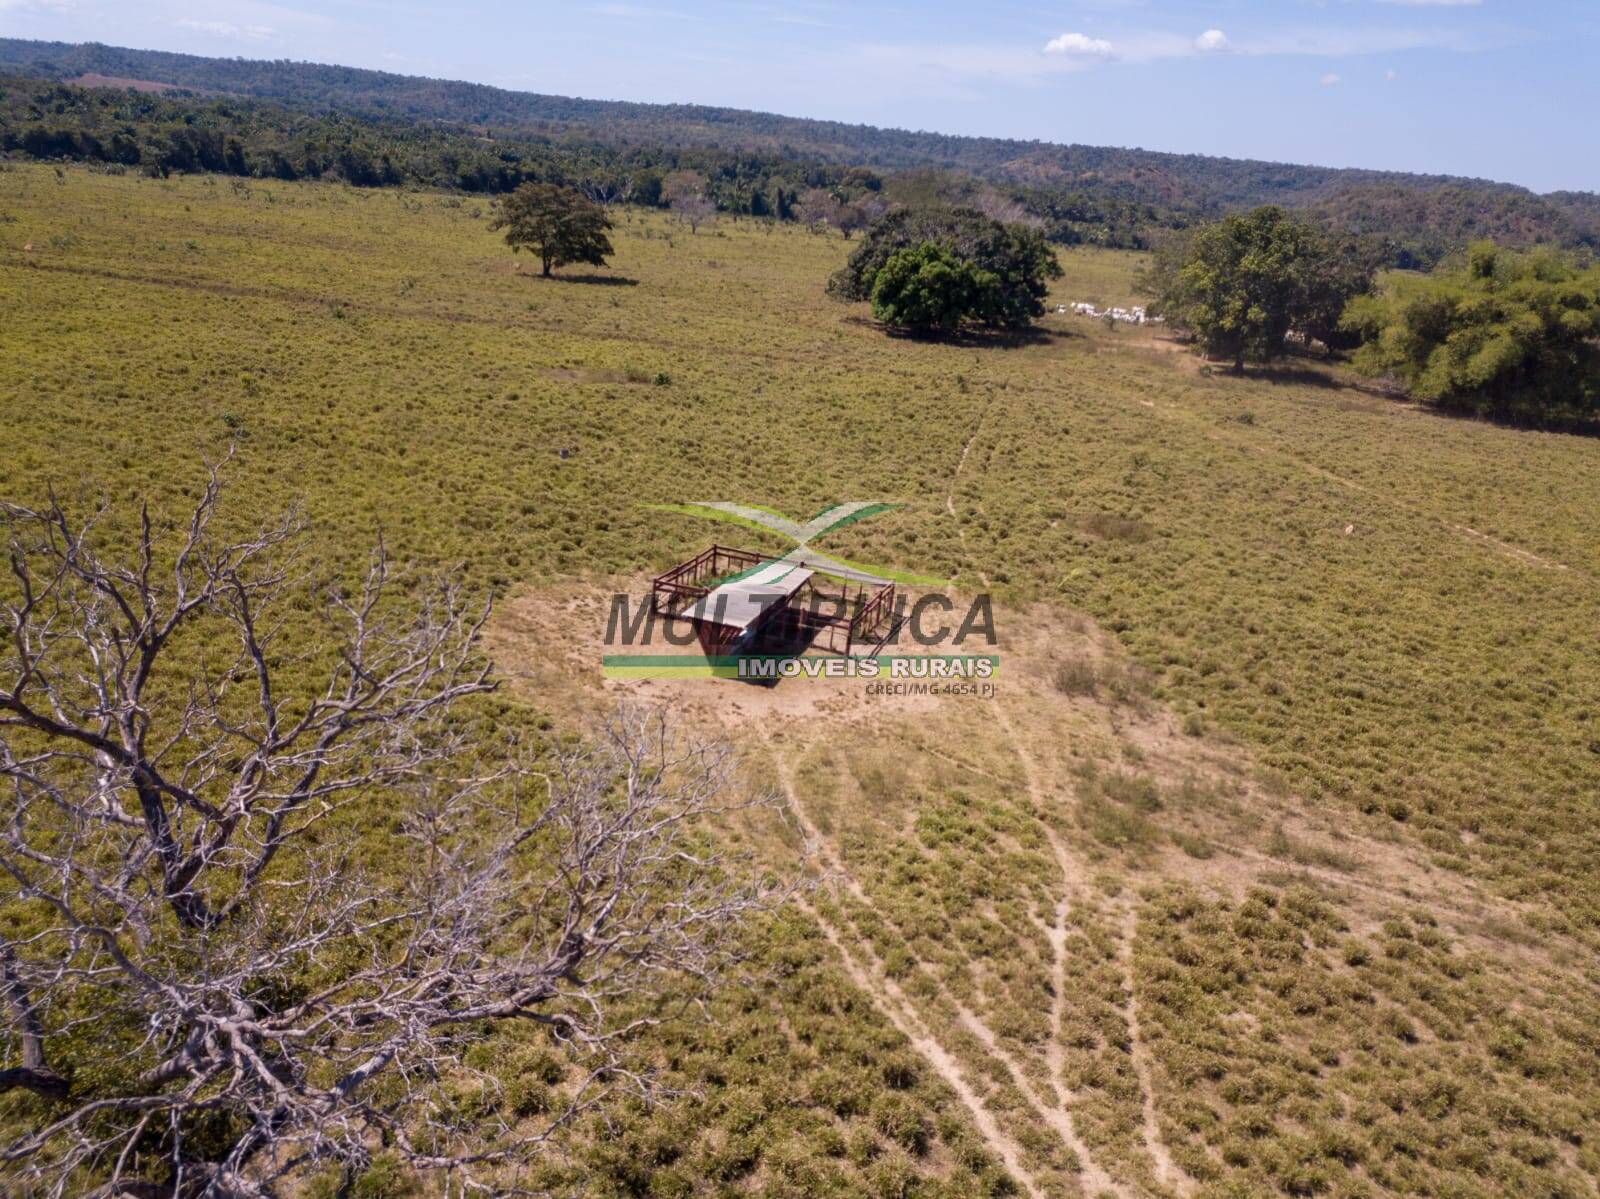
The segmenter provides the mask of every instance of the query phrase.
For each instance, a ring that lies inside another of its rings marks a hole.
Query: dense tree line
[[[415,121],[378,120],[335,114],[315,115],[264,102],[69,86],[24,78],[0,78],[0,153],[107,163],[159,175],[200,171],[286,180],[336,178],[358,186],[422,185],[498,195],[530,181],[579,188],[598,202],[664,203],[663,180],[676,171],[693,171],[717,211],[788,218],[801,191],[820,187],[861,195],[882,186],[876,175],[864,170],[720,151],[639,145],[625,146],[569,137],[506,136]]]
[[[795,209],[803,194],[826,211],[822,223],[847,233],[872,221],[884,205],[972,204],[993,192],[1022,207],[1052,242],[1143,249],[1159,230],[1188,227],[1242,205],[1271,201],[1298,209],[1337,233],[1384,238],[1389,266],[1425,270],[1476,237],[1505,244],[1600,248],[1600,198],[1584,192],[1533,196],[1524,189],[1474,180],[1315,168],[1126,150],[913,133],[698,106],[587,101],[318,64],[262,62],[0,39],[0,98],[0,152],[113,163],[159,173],[200,170],[283,178],[341,178],[360,186],[414,184],[497,194],[531,181],[578,187],[599,202],[662,203],[661,178],[686,169],[704,176],[703,194],[717,211],[783,219],[811,219]],[[101,81],[144,81],[187,89],[156,94],[55,84],[87,73]]]
[[[1353,360],[1360,371],[1399,379],[1413,395],[1451,409],[1541,425],[1600,420],[1600,267],[1582,268],[1552,250],[1516,253],[1483,241],[1472,246],[1463,264],[1444,267],[1427,278],[1396,278],[1382,294],[1358,298],[1346,312],[1345,326],[1363,341]]]
[[[1363,373],[1395,380],[1415,397],[1449,409],[1539,425],[1588,424],[1600,418],[1600,269],[1548,247],[1521,253],[1482,240],[1425,278],[1397,273],[1378,288],[1379,268],[1388,252],[1382,242],[1327,231],[1272,205],[1201,226],[1164,247],[1143,280],[1155,308],[1208,355],[1230,360],[1238,371],[1248,361],[1267,362],[1284,354],[1291,339],[1330,350],[1354,348],[1353,365]]]
[[[286,180],[334,178],[362,187],[418,185],[489,194],[507,193],[528,182],[575,188],[596,202],[676,207],[698,223],[714,212],[803,221],[850,235],[874,222],[893,205],[988,201],[1014,206],[1052,241],[1141,248],[1146,223],[1165,219],[1155,209],[1033,189],[999,191],[971,177],[944,172],[916,172],[886,180],[870,169],[756,154],[667,146],[635,145],[570,136],[512,135],[414,120],[382,120],[330,113],[310,114],[267,102],[67,85],[30,78],[0,77],[0,152],[39,158],[107,163],[156,175],[198,171]]]

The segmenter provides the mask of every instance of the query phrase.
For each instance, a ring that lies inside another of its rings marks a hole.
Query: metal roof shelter
[[[768,618],[774,606],[785,606],[813,576],[814,572],[795,563],[775,560],[758,565],[727,580],[691,605],[682,615],[691,620],[717,625],[744,633]]]
[[[765,554],[715,545],[652,580],[652,610],[659,616],[690,620],[708,657],[741,652],[769,633],[804,632],[806,643],[825,631],[844,634],[844,656],[849,656],[857,642],[871,645],[873,654],[886,642],[897,620],[894,583],[860,586],[852,597],[848,585],[842,595],[824,595],[813,586],[817,573],[798,552],[779,560]]]

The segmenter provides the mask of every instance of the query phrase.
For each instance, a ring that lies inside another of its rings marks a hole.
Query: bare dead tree
[[[672,201],[671,208],[680,218],[690,225],[691,232],[697,233],[700,225],[714,218],[717,211],[715,202],[703,194],[692,194],[682,196]]]
[[[584,179],[578,186],[578,190],[590,201],[603,207],[629,203],[635,190],[635,179],[630,175],[620,173],[612,175],[595,174]]]
[[[515,1167],[571,1121],[618,1090],[652,1091],[629,1046],[676,1002],[705,993],[734,961],[741,917],[782,900],[782,890],[718,856],[701,826],[719,814],[765,800],[731,798],[728,750],[683,742],[662,715],[623,709],[578,749],[537,754],[508,735],[490,744],[467,737],[452,710],[493,685],[473,645],[488,608],[468,605],[456,583],[399,591],[380,545],[359,585],[323,592],[299,587],[292,550],[302,522],[292,515],[238,541],[216,534],[220,479],[214,469],[186,523],[167,535],[145,510],[125,561],[103,549],[98,520],[76,524],[61,507],[0,507],[9,542],[10,578],[0,593],[0,1001],[7,1013],[0,1090],[9,1092],[0,1159],[5,1194],[163,1197],[264,1196],[327,1162],[358,1170],[380,1144],[417,1169],[446,1171],[459,1189],[510,1190]],[[500,1085],[469,1067],[463,1051],[497,1021],[532,1025],[570,1058],[574,1070],[552,1111],[536,1120],[477,1114],[465,1129],[441,1096],[447,1087]]]
[[[819,233],[830,227],[837,227],[844,206],[833,193],[823,188],[810,188],[801,194],[794,206],[795,216],[814,233]]]
[[[863,205],[859,203],[849,203],[841,206],[835,222],[845,240],[850,240],[855,233],[870,227],[872,221]]]
[[[874,197],[849,203],[825,188],[811,188],[801,194],[795,205],[795,216],[814,233],[820,233],[829,228],[837,229],[847,241],[857,232],[870,226],[887,209],[882,201]]]
[[[673,212],[690,225],[692,232],[697,232],[700,225],[716,216],[716,204],[707,193],[707,184],[704,176],[695,171],[680,169],[665,175],[662,184],[662,195]]]
[[[891,207],[888,201],[877,195],[868,194],[859,201],[857,206],[865,223],[864,227],[869,228],[880,220],[889,212]]]
[[[972,200],[973,207],[991,219],[1007,225],[1017,225],[1036,230],[1044,228],[1044,221],[1029,211],[1022,203],[995,190],[986,188]]]

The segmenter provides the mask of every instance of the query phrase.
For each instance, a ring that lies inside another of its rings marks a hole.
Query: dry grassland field
[[[77,512],[110,501],[109,536],[127,532],[137,498],[175,520],[230,444],[225,520],[249,527],[298,500],[312,520],[306,561],[324,575],[355,574],[377,532],[415,575],[444,568],[498,602],[484,642],[504,685],[467,718],[556,739],[619,698],[672,701],[692,723],[731,736],[749,774],[782,792],[784,820],[733,824],[721,834],[785,867],[806,859],[823,884],[756,929],[755,984],[670,1027],[653,1051],[685,1099],[581,1123],[517,1182],[596,1196],[1539,1196],[1594,1196],[1600,1176],[1600,441],[1447,418],[1358,386],[1337,367],[1305,362],[1239,379],[1210,371],[1157,333],[1052,313],[1025,344],[933,344],[891,337],[823,288],[850,248],[840,237],[727,217],[700,229],[621,209],[610,267],[545,281],[491,232],[486,201],[444,194],[13,166],[0,171],[0,497],[38,504],[52,486]],[[602,683],[598,649],[609,596],[719,540],[781,552],[777,539],[650,507],[703,499],[761,505],[798,518],[858,498],[902,506],[826,537],[819,548],[993,594],[1002,663],[997,696],[867,701],[860,683]],[[564,1068],[530,1033],[507,1029],[473,1051],[505,1084],[492,1102],[535,1115]],[[1136,254],[1063,249],[1051,302],[1132,302]],[[409,1194],[405,1180],[373,1178],[364,1196]],[[26,1098],[0,1096],[0,1120],[27,1119]],[[349,836],[386,814],[346,815]]]

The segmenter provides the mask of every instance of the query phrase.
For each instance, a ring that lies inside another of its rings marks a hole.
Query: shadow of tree
[[[589,273],[580,275],[553,275],[551,280],[566,283],[584,285],[614,287],[634,287],[639,285],[639,280],[624,276]]]
[[[1285,385],[1310,387],[1332,392],[1348,391],[1401,405],[1444,419],[1484,423],[1508,429],[1554,433],[1600,439],[1600,417],[1555,414],[1540,418],[1522,414],[1501,412],[1488,407],[1476,409],[1437,403],[1412,396],[1399,382],[1389,378],[1372,378],[1355,375],[1338,357],[1296,362],[1292,360],[1248,364],[1243,375],[1235,374],[1230,364],[1202,357],[1201,361],[1212,368],[1213,377],[1260,381],[1276,386]]]
[[[963,348],[1000,348],[1005,349],[1044,345],[1065,340],[1083,338],[1080,333],[1031,325],[1023,329],[992,329],[975,326],[964,326],[953,332],[921,332],[890,326],[867,317],[846,317],[846,323],[880,332],[897,340]]]

